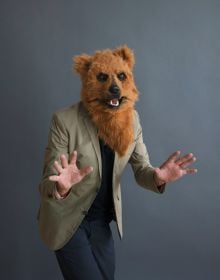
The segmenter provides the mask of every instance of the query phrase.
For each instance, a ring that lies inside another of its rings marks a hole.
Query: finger
[[[182,168],[185,168],[191,164],[196,161],[196,157],[193,157],[189,159],[184,162],[185,163],[180,164],[181,169]]]
[[[61,173],[63,169],[61,165],[60,165],[58,161],[54,161],[54,166],[56,170],[60,173]]]
[[[70,156],[70,164],[76,164],[77,156],[77,152],[75,149]]]
[[[55,175],[52,175],[48,177],[50,181],[58,181],[59,180],[59,176]]]
[[[165,163],[169,163],[176,160],[178,156],[179,156],[181,152],[179,150],[170,155],[166,161],[165,162]]]
[[[187,169],[185,170],[186,174],[193,174],[198,172],[198,170],[196,169],[190,168],[192,169]]]
[[[93,167],[92,166],[88,166],[88,167],[83,168],[79,170],[79,172],[82,178],[84,177],[93,171]]]
[[[67,168],[68,166],[68,162],[66,157],[65,154],[63,154],[59,157],[61,158],[61,163],[63,168]]]
[[[192,155],[194,154],[191,153],[187,154],[177,160],[176,159],[176,164],[180,165],[189,160],[194,156]]]

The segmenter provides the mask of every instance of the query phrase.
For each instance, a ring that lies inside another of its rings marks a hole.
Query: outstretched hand
[[[197,169],[192,168],[188,168],[189,165],[196,161],[196,157],[191,153],[185,155],[181,157],[180,156],[181,151],[177,151],[171,155],[160,167],[155,168],[154,178],[158,186],[165,184],[163,183],[168,183],[180,179],[183,175],[196,173]]]
[[[71,155],[70,154],[70,159],[69,164],[65,155],[63,154],[60,156],[61,164],[57,161],[54,162],[54,166],[57,171],[58,171],[59,175],[55,175],[49,176],[49,180],[57,182],[57,186],[58,192],[62,195],[67,193],[73,185],[79,182],[87,175],[93,171],[93,168],[90,166],[79,169],[78,168],[76,164],[77,156],[77,151],[73,151]]]

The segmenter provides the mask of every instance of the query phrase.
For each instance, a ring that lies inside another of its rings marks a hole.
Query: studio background
[[[111,48],[126,44],[135,51],[136,59],[134,73],[137,86],[140,92],[140,97],[136,107],[140,114],[144,137],[152,164],[156,166],[162,163],[169,154],[179,149],[184,153],[193,152],[199,160],[194,165],[198,170],[198,174],[185,177],[177,182],[168,185],[164,194],[156,194],[139,187],[136,183],[130,166],[127,167],[122,179],[122,196],[124,237],[120,242],[115,224],[111,224],[115,242],[117,263],[116,280],[181,280],[208,279],[217,280],[220,276],[220,247],[219,243],[220,229],[220,189],[219,184],[220,130],[219,126],[220,82],[220,35],[220,0],[158,0],[134,1],[130,0],[106,1],[70,1],[46,0],[42,1],[8,0],[1,2],[1,45],[1,112],[1,234],[0,279],[43,280],[49,279],[58,280],[62,279],[54,254],[44,245],[39,236],[36,217],[40,201],[38,186],[41,178],[44,152],[46,146],[50,120],[54,110],[79,102],[80,78],[72,73],[72,56],[84,52],[92,54],[96,49]]]

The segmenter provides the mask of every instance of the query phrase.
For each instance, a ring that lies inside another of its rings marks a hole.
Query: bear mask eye
[[[103,82],[107,81],[108,77],[108,75],[104,73],[102,73],[102,72],[97,75],[97,80],[101,82]]]
[[[123,72],[122,72],[117,75],[117,76],[120,81],[124,81],[127,77],[125,73]]]

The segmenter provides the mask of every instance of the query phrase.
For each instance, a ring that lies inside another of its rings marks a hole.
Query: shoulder
[[[137,123],[135,124],[140,123],[140,119],[138,111],[135,109],[133,111],[134,118],[134,122]]]
[[[79,101],[78,103],[72,104],[68,106],[60,108],[54,111],[52,115],[53,116],[56,118],[60,119],[65,120],[69,118],[72,118],[72,116],[76,115],[78,111],[80,103]]]
[[[137,137],[142,129],[140,121],[140,117],[138,112],[135,108],[133,111],[133,125],[135,137]]]
[[[81,102],[77,102],[79,103],[72,104],[68,106],[61,108],[60,108],[53,112],[52,117],[52,121],[53,121],[66,127],[68,127],[72,125],[73,123],[77,123],[78,120],[81,114],[81,108],[80,110],[81,105]]]

